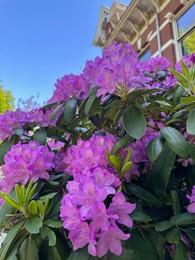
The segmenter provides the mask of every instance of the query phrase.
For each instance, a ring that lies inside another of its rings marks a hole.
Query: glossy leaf
[[[181,240],[176,247],[173,258],[173,260],[187,260],[189,259],[188,256],[186,248],[183,242]]]
[[[54,232],[49,228],[47,227],[43,227],[41,230],[41,235],[42,239],[48,239],[49,241],[49,246],[54,246],[56,243],[56,236]]]
[[[126,109],[125,110],[122,117],[122,119],[123,125],[128,134],[134,138],[137,139],[141,138],[144,134],[146,129],[146,121],[144,115],[142,111],[136,107],[130,107]]]
[[[42,220],[40,218],[36,217],[32,217],[32,218],[26,220],[25,225],[25,227],[28,232],[32,234],[38,234],[40,231],[40,229],[43,225]]]
[[[21,245],[20,249],[19,250],[18,255],[20,260],[32,260],[39,259],[38,257],[38,253],[37,248],[35,242],[31,236],[28,237],[30,238],[25,239]]]
[[[163,222],[159,222],[155,227],[156,232],[157,231],[161,231],[159,232],[164,231],[171,228],[172,227],[172,223],[171,225],[170,221],[161,221]]]
[[[0,249],[0,254],[1,260],[7,260],[7,254],[10,249],[11,246],[13,241],[17,235],[24,223],[23,222],[19,222],[21,223],[18,223],[12,227],[12,228],[8,233],[5,238],[3,242],[3,244]]]
[[[45,145],[46,143],[47,137],[47,133],[45,129],[39,129],[37,130],[36,130],[33,136],[33,140],[39,142],[40,145]]]
[[[55,220],[49,219],[45,221],[44,224],[44,225],[54,228],[59,228],[63,226],[63,222],[60,220]]]
[[[135,230],[131,230],[131,236],[129,240],[128,241],[128,245],[133,251],[133,260],[141,260],[145,259],[156,260],[160,260],[159,254],[158,254],[157,250],[152,242],[148,236],[144,234],[140,234],[139,231]]]
[[[65,104],[66,103],[61,103],[63,104],[58,105],[53,112],[50,118],[50,119],[52,122],[63,107]]]
[[[131,218],[135,221],[142,222],[148,222],[152,221],[151,217],[144,213],[136,210],[134,211],[130,214]]]
[[[76,111],[77,105],[77,99],[75,98],[70,98],[66,103],[64,109],[64,117],[65,121],[69,123],[74,119]]]
[[[173,225],[183,225],[193,223],[191,222],[195,223],[195,214],[187,213],[181,213],[183,214],[176,215],[171,218],[170,221]]]
[[[0,166],[4,164],[4,157],[7,152],[10,151],[10,150],[15,143],[16,143],[17,139],[18,138],[14,135],[10,138],[8,138],[3,141],[0,146]]]
[[[112,150],[112,154],[115,154],[119,149],[124,147],[131,143],[133,139],[131,136],[126,136],[124,137],[117,142],[113,147]]]
[[[194,109],[190,111],[187,119],[187,123],[186,127],[187,133],[191,135],[195,135],[195,109]]]
[[[159,137],[161,136],[157,137],[151,141],[150,142],[147,148],[147,155],[150,161],[154,162],[159,156],[163,149],[164,142],[163,141],[161,137]]]
[[[153,166],[152,173],[148,178],[149,179],[148,184],[156,193],[160,195],[161,194],[163,193],[167,186],[170,176],[172,170],[175,162],[175,153],[170,150],[170,149],[166,147],[162,152],[161,154],[155,162]]]
[[[38,214],[38,209],[37,204],[35,200],[31,200],[31,202],[30,202],[28,207],[30,215],[34,217],[36,217]]]
[[[170,127],[165,127],[160,130],[160,131],[163,137],[167,142],[169,146],[170,149],[178,155],[182,157],[183,158],[188,158],[189,154],[189,146],[187,142],[184,137],[183,137],[179,131],[174,128]]]
[[[127,191],[147,202],[151,204],[152,205],[156,205],[157,207],[161,207],[161,202],[151,193],[145,189],[139,186],[132,183],[127,183],[125,187]]]
[[[85,113],[89,115],[90,116],[94,114],[98,108],[100,104],[101,100],[101,97],[97,98],[99,97],[96,97],[97,92],[96,89],[93,88],[90,90],[89,97],[86,102],[85,107]]]
[[[180,201],[179,202],[179,197],[176,191],[172,190],[174,191],[171,191],[171,200],[172,206],[174,213],[174,215],[176,215],[180,214],[181,210]]]
[[[169,243],[178,244],[180,240],[181,235],[180,231],[176,228],[175,228],[171,230],[165,235],[165,238]]]

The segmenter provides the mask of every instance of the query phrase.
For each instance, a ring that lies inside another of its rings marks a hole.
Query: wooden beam
[[[139,25],[139,23],[138,19],[134,18],[136,17],[130,16],[126,19],[132,23]]]
[[[137,28],[136,27],[128,18],[128,21],[130,25],[133,29],[135,31],[136,35],[139,35],[139,29]]]
[[[160,7],[160,3],[159,0],[146,0],[149,1],[151,4],[152,2],[152,5],[156,8],[154,9],[158,12]]]
[[[148,26],[148,19],[147,18],[139,8],[137,6],[137,10],[140,15],[143,19]]]
[[[122,31],[121,32],[126,41],[130,44],[131,44],[131,40],[130,39],[127,35],[127,34]]]

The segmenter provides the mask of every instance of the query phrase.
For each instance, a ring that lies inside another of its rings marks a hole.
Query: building
[[[160,56],[164,56],[169,59],[172,65],[176,63],[185,54],[195,53],[195,4],[194,0],[132,0],[128,6],[117,2],[114,2],[111,8],[101,6],[97,27],[93,44],[102,48],[106,48],[112,41],[127,43],[131,44],[136,52],[138,53],[140,60],[146,60],[151,57]]]

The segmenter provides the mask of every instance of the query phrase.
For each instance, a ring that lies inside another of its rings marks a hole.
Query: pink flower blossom
[[[114,137],[110,135],[107,134],[106,136],[94,136],[88,140],[86,141],[79,139],[76,145],[73,145],[67,149],[67,154],[64,158],[64,163],[67,164],[66,171],[68,174],[73,175],[79,173],[87,168],[92,167],[98,167],[98,166],[107,168],[108,166],[108,162],[106,158],[106,152],[111,152],[111,150],[114,144]]]
[[[71,97],[76,97],[76,98],[81,100],[86,98],[88,94],[89,89],[89,85],[86,79],[82,74],[78,76],[79,75],[75,75],[71,74],[69,75],[64,75],[60,80],[59,78],[55,84],[55,89],[52,97],[51,98],[48,102],[48,103],[55,102],[66,101]]]
[[[37,145],[39,143],[31,141],[27,144],[21,144],[19,143],[13,146],[11,150],[6,154],[4,159],[6,163],[2,166],[2,170],[4,175],[3,183],[4,181],[7,185],[8,192],[10,192],[14,185],[21,182],[25,184],[33,178],[35,182],[40,178],[48,180],[49,179],[49,175],[48,171],[55,166],[52,161],[54,157],[54,153],[50,152],[46,146]]]
[[[17,111],[6,111],[4,114],[0,115],[0,140],[4,140],[8,137],[14,134],[14,129],[17,128],[22,128],[26,123],[30,123],[34,122],[37,126],[38,125],[45,127],[51,125],[55,125],[55,121],[51,123],[50,118],[53,111],[51,110],[44,111],[41,109],[37,109],[30,111],[26,112],[19,109],[15,110]]]
[[[103,231],[97,244],[97,255],[100,257],[106,255],[109,250],[114,254],[118,256],[121,255],[122,251],[122,247],[120,239],[121,240],[125,240],[129,239],[130,235],[131,234],[124,234],[121,229],[120,229],[116,226],[112,224],[111,224],[109,228],[105,231]]]
[[[102,256],[110,251],[120,256],[122,249],[120,240],[124,240],[128,239],[130,235],[124,234],[118,227],[116,223],[122,224],[132,228],[133,223],[129,215],[135,208],[135,205],[127,202],[125,202],[125,197],[121,192],[115,193],[121,183],[115,172],[106,159],[106,152],[110,152],[113,146],[114,142],[113,138],[109,135],[105,136],[93,136],[87,141],[79,140],[77,145],[72,145],[68,150],[64,161],[67,165],[66,170],[69,174],[73,175],[74,179],[68,182],[66,186],[68,193],[64,195],[60,209],[60,217],[64,223],[64,227],[70,231],[69,236],[70,239],[73,244],[73,249],[76,250],[85,246],[88,245],[88,253],[94,256]],[[108,240],[111,240],[117,247],[114,249]],[[101,249],[100,248],[104,240],[105,244],[105,248]]]
[[[195,184],[192,189],[192,194],[191,195],[187,195],[187,197],[190,201],[190,205],[188,205],[187,209],[189,213],[195,213]]]
[[[134,204],[129,203],[125,201],[125,199],[124,195],[120,192],[119,192],[113,197],[112,202],[109,207],[107,211],[109,214],[113,215],[117,215],[118,217],[116,221],[121,224],[123,224],[129,227],[130,228],[132,228],[133,224],[131,217],[130,219],[128,214],[130,214],[135,209],[136,205]]]

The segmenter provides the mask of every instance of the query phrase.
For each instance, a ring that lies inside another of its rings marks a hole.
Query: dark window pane
[[[177,25],[179,38],[181,36],[189,30],[195,23],[195,4],[193,4],[177,21]]]
[[[190,34],[181,41],[182,50],[182,54],[185,55],[195,53],[195,30],[193,30],[191,34]]]
[[[139,58],[140,61],[146,61],[150,59],[151,57],[151,53],[149,48],[148,50],[143,53]]]

